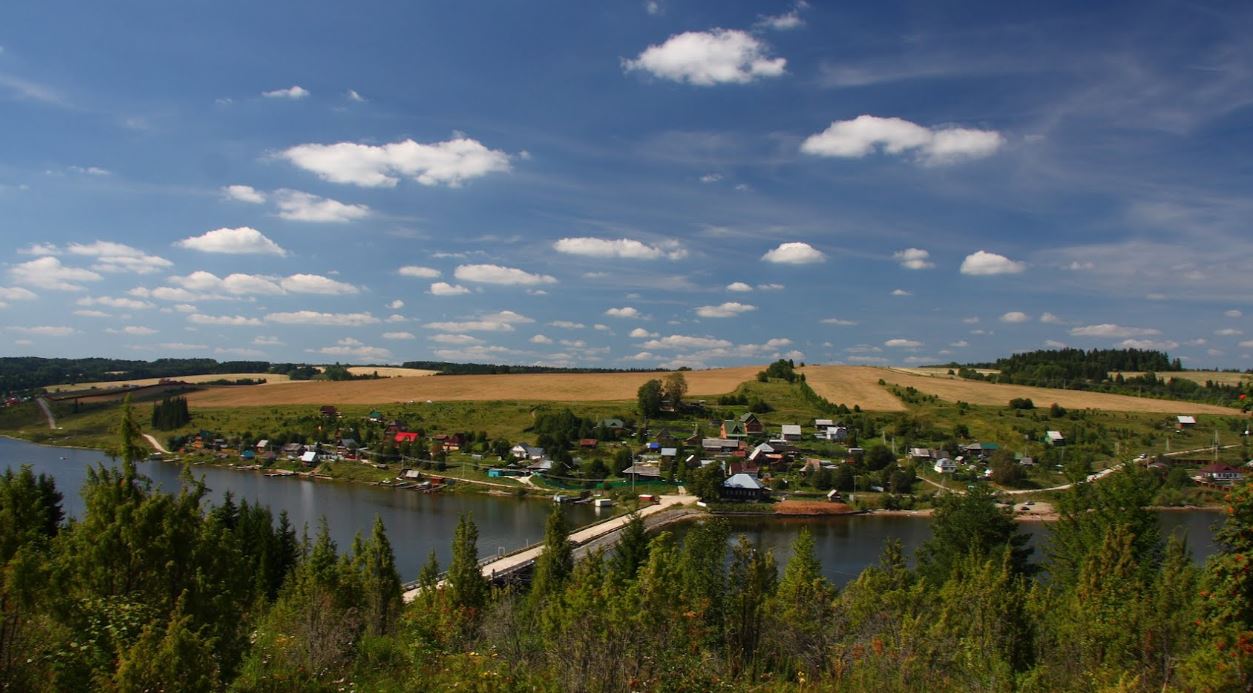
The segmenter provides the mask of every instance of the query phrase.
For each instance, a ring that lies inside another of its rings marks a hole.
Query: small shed
[[[781,436],[783,440],[790,441],[796,441],[801,439],[802,435],[801,426],[794,424],[786,424],[781,426]]]
[[[312,465],[316,464],[318,455],[315,451],[307,451],[302,454],[300,459],[302,463],[308,465]]]
[[[938,473],[951,473],[957,470],[957,464],[951,459],[945,457],[936,461],[934,465],[934,470]]]
[[[1181,430],[1195,427],[1197,422],[1194,416],[1188,415],[1178,415],[1176,418],[1176,427]]]
[[[1066,440],[1063,434],[1059,431],[1053,430],[1048,430],[1045,435],[1045,441],[1048,445],[1057,447],[1065,445]]]

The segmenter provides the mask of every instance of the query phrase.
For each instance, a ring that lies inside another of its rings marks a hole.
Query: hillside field
[[[266,380],[266,385],[291,382],[289,377],[285,375],[266,373],[229,373],[225,374],[209,374],[172,377],[168,379],[192,383],[210,382],[220,380],[262,379]],[[127,386],[144,386],[157,384],[162,378],[145,378],[117,381],[105,381],[52,385],[45,389],[50,393],[88,389],[109,389]]]

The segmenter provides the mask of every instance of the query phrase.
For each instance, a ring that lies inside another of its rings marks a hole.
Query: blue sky
[[[25,1],[0,6],[0,305],[0,355],[171,357],[360,363],[439,360],[631,367],[761,363],[781,356],[821,363],[909,364],[979,360],[1049,346],[1164,348],[1194,367],[1253,367],[1253,178],[1247,152],[1253,151],[1253,9],[1242,3],[808,3],[657,0],[596,3],[115,3],[62,8]]]

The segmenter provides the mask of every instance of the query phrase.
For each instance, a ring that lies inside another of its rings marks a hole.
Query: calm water
[[[446,567],[450,557],[449,543],[460,514],[471,512],[480,531],[479,555],[511,550],[540,539],[550,504],[541,500],[475,495],[433,495],[361,485],[265,477],[257,472],[244,472],[212,467],[193,467],[193,474],[203,477],[215,502],[228,490],[240,499],[267,504],[275,514],[286,509],[294,526],[315,528],[321,515],[327,518],[333,538],[345,550],[356,532],[368,533],[377,514],[384,520],[403,579],[413,579],[432,548]],[[910,517],[855,516],[851,517],[770,519],[744,518],[732,519],[732,531],[774,551],[780,567],[788,560],[792,540],[801,527],[809,527],[827,577],[841,586],[877,560],[886,539],[900,539],[908,557],[930,534],[928,521]],[[110,460],[97,451],[45,447],[0,437],[0,468],[30,464],[35,472],[52,475],[65,496],[64,508],[73,517],[82,512],[81,490],[88,466]],[[1208,512],[1160,512],[1163,532],[1183,531],[1195,556],[1200,559],[1215,551],[1211,527],[1221,516]],[[170,462],[143,462],[139,470],[167,491],[179,488],[180,466]],[[595,521],[599,511],[588,506],[564,506],[575,527]],[[1049,529],[1044,523],[1024,523],[1022,527],[1032,535],[1038,548]]]
[[[228,490],[239,500],[268,505],[276,516],[285,509],[297,531],[306,524],[313,533],[321,516],[326,516],[332,536],[342,550],[348,549],[356,532],[369,533],[376,515],[384,521],[403,580],[414,579],[430,551],[434,548],[443,567],[449,563],[451,538],[461,513],[471,513],[478,528],[480,556],[511,550],[542,539],[544,523],[552,504],[544,500],[467,494],[461,495],[428,494],[363,485],[265,476],[259,473],[204,466],[192,467],[193,475],[203,477],[213,501],[218,503]],[[107,456],[97,451],[39,446],[22,441],[0,438],[0,469],[30,464],[34,472],[52,475],[65,498],[62,505],[69,516],[79,516],[84,508],[80,493],[88,467],[99,463],[112,464]],[[181,465],[165,462],[141,462],[139,471],[167,491],[179,489]],[[586,525],[609,513],[585,505],[563,506],[574,526]]]

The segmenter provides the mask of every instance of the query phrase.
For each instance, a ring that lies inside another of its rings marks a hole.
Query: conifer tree
[[[535,564],[535,571],[531,588],[531,596],[533,600],[539,601],[560,591],[573,569],[574,564],[571,544],[569,540],[569,530],[566,518],[559,505],[554,504],[546,521],[543,548]]]
[[[452,557],[447,576],[449,602],[452,607],[477,612],[482,610],[486,604],[488,595],[488,584],[482,573],[479,565],[477,548],[478,530],[471,516],[467,514],[461,516],[454,534],[452,549]]]

